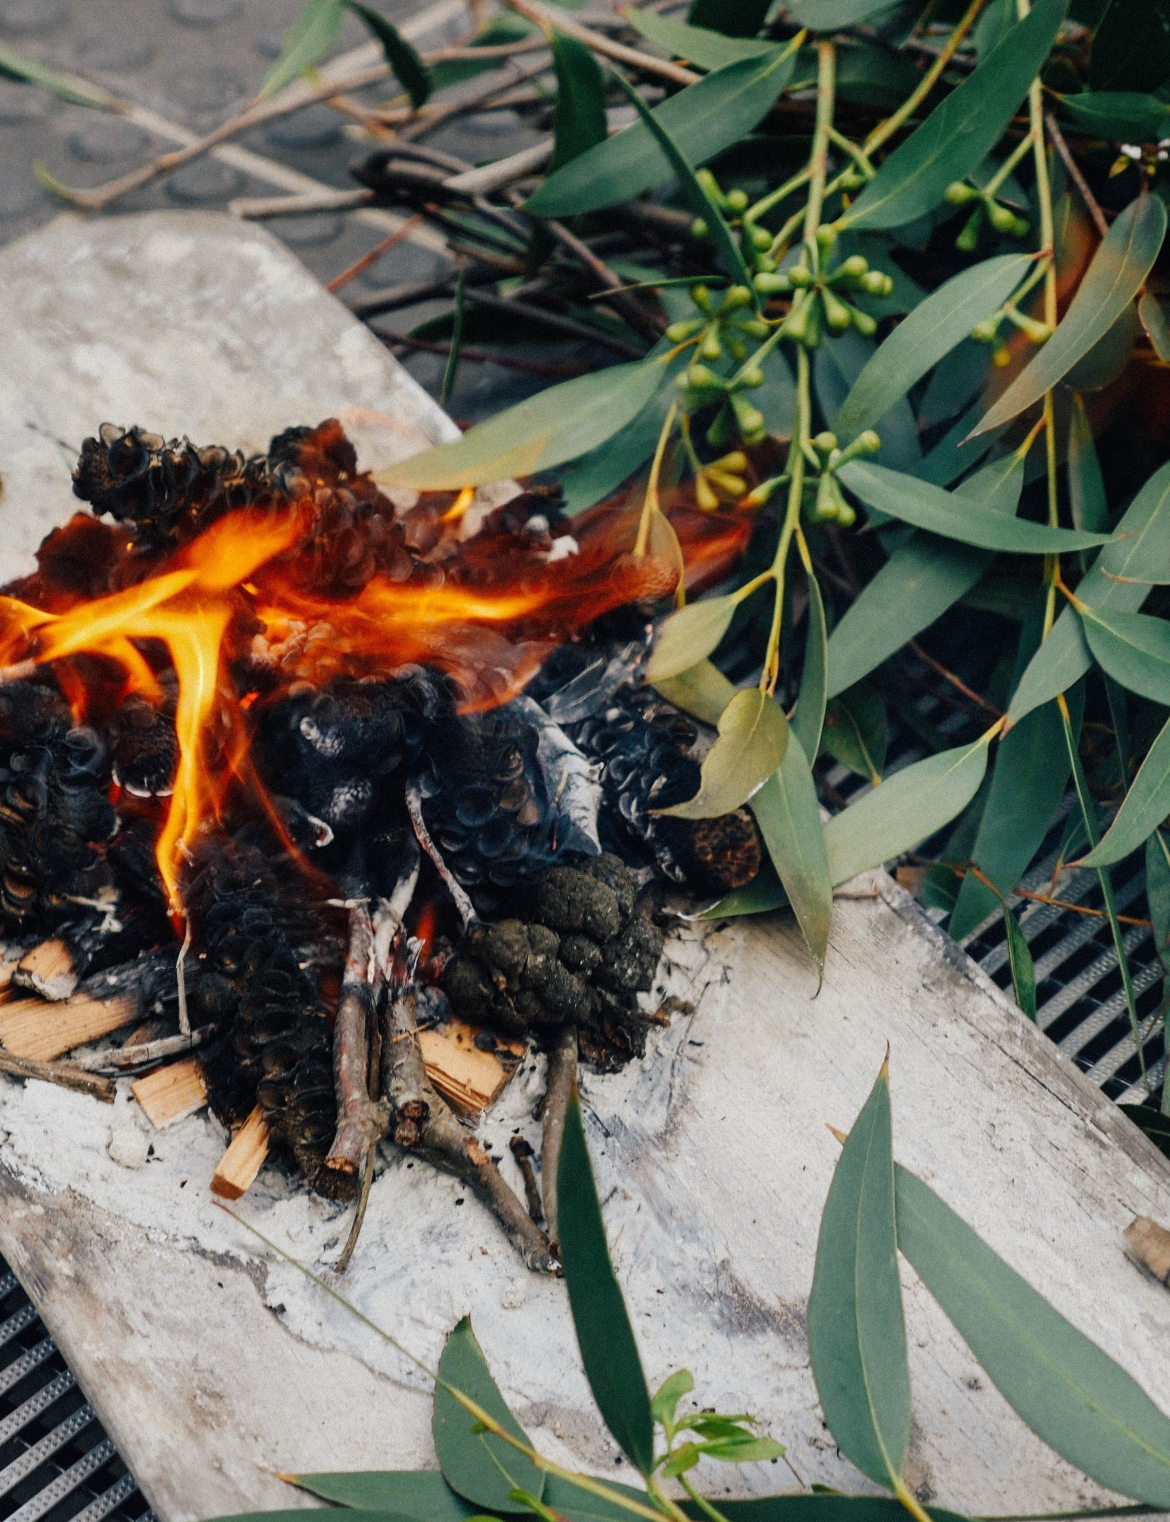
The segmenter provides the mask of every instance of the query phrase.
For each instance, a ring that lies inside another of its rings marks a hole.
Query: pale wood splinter
[[[255,1179],[268,1154],[269,1146],[268,1126],[261,1107],[257,1104],[237,1132],[216,1168],[211,1181],[211,1191],[223,1199],[236,1200],[242,1197]]]
[[[131,1092],[153,1125],[158,1128],[195,1112],[206,1103],[207,1093],[202,1067],[198,1059],[188,1058],[157,1069],[131,1084]]]

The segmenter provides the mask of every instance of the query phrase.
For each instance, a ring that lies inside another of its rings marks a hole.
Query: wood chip
[[[74,968],[72,952],[66,942],[59,938],[51,938],[32,948],[18,963],[12,979],[14,985],[54,1002],[67,1000],[74,992],[79,981]]]
[[[1123,1233],[1131,1253],[1151,1274],[1164,1283],[1170,1283],[1170,1232],[1147,1216],[1137,1216]]]
[[[481,1050],[474,1043],[480,1028],[453,1019],[439,1027],[420,1031],[418,1037],[427,1076],[445,1099],[466,1114],[477,1114],[492,1104],[515,1071],[516,1063],[505,1064],[495,1052]],[[505,1047],[518,1059],[523,1056],[525,1048],[522,1042],[510,1042]]]
[[[267,1155],[269,1144],[268,1128],[261,1107],[257,1105],[237,1132],[215,1171],[211,1181],[211,1191],[223,1199],[236,1200],[242,1197],[256,1177]]]
[[[138,1017],[138,1000],[135,994],[124,994],[105,1001],[82,995],[57,1004],[48,1004],[39,999],[20,999],[0,1007],[0,1045],[13,1056],[46,1062],[67,1051],[111,1033]]]
[[[205,1104],[207,1095],[202,1067],[198,1059],[188,1058],[160,1068],[131,1084],[131,1091],[153,1125],[157,1128],[195,1112]]]

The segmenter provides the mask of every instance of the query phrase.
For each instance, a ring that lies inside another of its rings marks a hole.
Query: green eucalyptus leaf
[[[694,1389],[694,1379],[689,1370],[681,1369],[668,1376],[653,1397],[651,1403],[651,1413],[655,1421],[665,1426],[673,1426],[679,1400]]]
[[[1129,91],[1087,91],[1081,94],[1062,94],[1057,97],[1064,112],[1080,131],[1118,142],[1122,141],[1139,143],[1157,141],[1170,131],[1170,106],[1152,95]]]
[[[1011,974],[1016,1002],[1023,1013],[1035,1024],[1037,1018],[1036,985],[1035,970],[1032,955],[1022,928],[1006,902],[1002,905]]]
[[[644,1475],[649,1474],[654,1461],[651,1401],[626,1306],[611,1263],[578,1101],[575,1092],[567,1112],[558,1171],[558,1222],[562,1260],[572,1314],[586,1376],[605,1424],[631,1463]]]
[[[609,497],[629,478],[652,458],[668,410],[675,397],[669,370],[664,365],[658,389],[629,423],[594,449],[575,459],[563,469],[558,478],[562,493],[562,510],[568,518],[575,516]],[[654,350],[649,358],[667,350]]]
[[[558,1476],[550,1474],[546,1476],[544,1504],[568,1522],[631,1522],[631,1513],[617,1504],[583,1489]],[[607,1478],[607,1487],[644,1506],[650,1503],[645,1492]]]
[[[704,70],[714,70],[745,58],[757,58],[781,51],[776,44],[751,37],[727,36],[718,31],[681,22],[644,9],[630,8],[627,19],[637,31],[668,53]]]
[[[737,38],[752,38],[761,29],[772,0],[692,0],[687,19],[693,27],[710,29]]]
[[[399,1471],[302,1474],[292,1477],[296,1485],[323,1499],[343,1507],[413,1518],[420,1522],[464,1522],[476,1513],[476,1509],[450,1488],[439,1470]]]
[[[941,202],[947,185],[970,174],[994,148],[1048,54],[1067,7],[1067,0],[1039,0],[1027,17],[1014,25],[980,65],[933,110],[922,125],[888,156],[875,177],[839,221],[852,228],[897,228],[926,214]],[[799,21],[805,7],[797,5],[794,13]]]
[[[1077,599],[1100,611],[1136,612],[1150,593],[1150,582],[1165,576],[1170,566],[1170,463],[1151,475],[1117,525],[1113,543],[1103,550],[1077,588]],[[1070,607],[1065,609],[1027,668],[1013,696],[1008,715],[1009,724],[1014,724],[1033,708],[1071,687],[1089,668],[1092,658],[1081,631],[1081,621]]]
[[[1170,706],[1170,622],[1147,614],[1096,610],[1086,605],[1082,617],[1082,629],[1091,653],[1104,670],[1121,686],[1164,706]]]
[[[344,18],[347,0],[308,0],[291,31],[287,33],[283,50],[264,79],[259,92],[260,98],[267,98],[297,78],[320,61],[337,40]]]
[[[348,7],[357,14],[381,46],[386,60],[398,82],[409,96],[412,105],[416,110],[423,105],[432,93],[433,85],[430,74],[414,46],[403,37],[397,28],[379,12],[355,0],[347,0]]]
[[[451,1386],[476,1402],[516,1438],[528,1445],[529,1439],[508,1408],[490,1372],[468,1317],[464,1317],[448,1336],[437,1370],[442,1383],[437,1383],[431,1429],[444,1479],[458,1494],[478,1508],[507,1513],[528,1511],[526,1507],[510,1497],[516,1487],[540,1498],[545,1477],[528,1459],[490,1432],[477,1431],[478,1422],[455,1399],[446,1386]]]
[[[753,797],[750,804],[780,884],[764,884],[751,901],[753,884],[739,892],[749,898],[748,904],[732,907],[733,894],[723,900],[703,917],[712,918],[721,914],[762,912],[790,902],[817,970],[823,970],[831,922],[832,894],[828,861],[816,790],[808,759],[794,731],[790,737],[780,768]]]
[[[451,444],[436,446],[374,474],[380,483],[426,489],[456,489],[528,475],[585,454],[611,439],[645,407],[662,384],[664,368],[660,360],[648,359],[580,376],[550,388],[478,425]]]
[[[738,690],[719,717],[718,738],[702,762],[700,788],[694,798],[661,811],[665,815],[689,819],[714,818],[734,811],[752,797],[781,764],[789,741],[789,727],[783,711],[773,697],[757,688]]]
[[[792,1493],[741,1500],[720,1500],[718,1510],[731,1522],[904,1522],[906,1512],[901,1502],[890,1497],[847,1495],[835,1491],[814,1489],[811,1493]],[[967,1518],[931,1505],[929,1515],[937,1522],[968,1522]],[[680,1508],[695,1522],[706,1522],[706,1513],[692,1501],[683,1501]]]
[[[718,724],[720,717],[737,690],[724,674],[709,660],[702,660],[675,676],[658,679],[654,684],[657,690],[668,702],[708,724],[714,726]]]
[[[986,1373],[1021,1418],[1055,1451],[1098,1483],[1155,1507],[1170,1507],[1170,1421],[1117,1363],[1081,1333],[1023,1279],[921,1180],[901,1166],[896,1168],[898,1246],[971,1349]]]
[[[868,781],[879,783],[885,765],[887,742],[887,720],[885,706],[879,694],[864,682],[859,682],[834,697],[827,708],[821,742],[834,758]]]
[[[897,398],[903,396],[938,362],[967,337],[974,325],[992,315],[1021,283],[1034,257],[1023,254],[991,257],[954,276],[921,302],[894,330],[868,361],[831,425],[843,448],[866,429],[875,427]]]
[[[826,823],[824,833],[832,885],[837,886],[912,849],[944,826],[967,806],[982,782],[987,764],[987,741],[980,739],[972,744],[936,754],[900,770]]]
[[[1108,506],[1103,479],[1094,441],[1082,397],[1075,392],[1072,399],[1067,458],[1070,505],[1075,528],[1099,532],[1108,528]]]
[[[657,686],[662,680],[677,677],[691,669],[714,651],[726,633],[739,602],[734,593],[716,598],[707,598],[687,605],[667,618],[660,629],[655,646],[647,665],[647,680]]]
[[[116,98],[99,86],[81,78],[55,70],[18,52],[4,44],[0,44],[0,76],[8,76],[40,87],[68,103],[103,109],[114,109],[117,105]]]
[[[868,461],[853,460],[837,469],[839,480],[869,506],[942,537],[994,551],[1022,554],[1064,553],[1110,543],[1112,536],[1050,527],[970,504],[958,496],[917,478]]]
[[[1159,827],[1150,836],[1146,843],[1146,892],[1155,945],[1159,955],[1164,957],[1170,938],[1170,837]]]
[[[1170,814],[1170,721],[1161,730],[1143,761],[1123,802],[1110,827],[1097,846],[1083,857],[1081,864],[1093,867],[1107,866],[1123,859],[1139,848]]]
[[[819,32],[831,32],[849,27],[890,8],[890,0],[794,0],[788,11],[798,24]]]
[[[693,918],[708,921],[769,912],[788,906],[789,900],[772,863],[768,860],[761,868],[754,879],[744,887],[734,890]],[[765,784],[750,805],[755,813],[759,809],[761,797],[766,794],[770,784]],[[792,753],[791,736],[790,743],[784,760],[789,763]],[[815,803],[815,787],[812,795]]]
[[[891,1114],[887,1068],[884,1064],[871,1094],[846,1139],[832,1179],[821,1220],[808,1314],[808,1345],[812,1371],[827,1424],[841,1452],[871,1480],[892,1487],[899,1484],[910,1433],[911,1402],[905,1328],[897,1256]]]
[[[1155,352],[1157,358],[1164,363],[1170,361],[1170,330],[1161,303],[1151,292],[1145,290],[1139,298],[1138,307],[1139,320]]]
[[[741,1463],[770,1461],[784,1455],[785,1446],[773,1438],[761,1437],[745,1432],[740,1435],[714,1439],[702,1446],[702,1456],[725,1462]]]
[[[1166,207],[1160,199],[1147,193],[1138,197],[1117,218],[1098,247],[1066,313],[1055,332],[982,419],[975,432],[980,433],[1006,423],[1042,398],[1107,334],[1139,292],[1161,248],[1167,225]]]
[[[808,626],[801,682],[791,732],[799,741],[805,757],[815,757],[819,751],[826,706],[828,675],[828,643],[824,605],[815,575],[808,575],[807,582],[809,595]]]
[[[1061,382],[1062,386],[1078,391],[1094,392],[1109,385],[1120,375],[1130,360],[1140,327],[1136,301],[1131,301],[1123,309],[1104,334],[1067,372]]]
[[[607,139],[606,86],[603,73],[591,51],[579,41],[554,30],[550,36],[557,87],[557,96],[553,116],[554,151],[549,167],[552,172]]]
[[[700,165],[744,138],[769,110],[791,76],[795,55],[788,51],[758,58],[747,58],[714,71],[701,81],[668,98],[651,113],[690,165]],[[552,174],[524,206],[532,215],[553,218],[576,215],[618,204],[659,186],[677,175],[676,168],[651,130],[641,120]]]
[[[699,1446],[691,1441],[679,1445],[662,1467],[662,1475],[666,1478],[674,1478],[695,1468],[698,1464],[702,1455]]]

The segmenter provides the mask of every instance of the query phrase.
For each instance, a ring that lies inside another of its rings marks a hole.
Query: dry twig
[[[80,1065],[24,1059],[0,1052],[0,1071],[13,1077],[51,1082],[73,1091],[88,1094],[104,1102],[113,1103],[115,1096],[115,1085],[112,1079],[89,1072]]]
[[[507,0],[508,6],[544,28],[552,28],[584,44],[593,51],[646,73],[658,76],[678,85],[688,85],[700,81],[702,75],[678,65],[613,41],[597,32],[572,21],[561,9],[552,10],[534,0]]]
[[[368,1081],[371,1029],[382,981],[374,951],[374,929],[368,909],[359,905],[349,910],[350,937],[333,1039],[334,1073],[338,1107],[338,1124],[334,1140],[326,1160],[326,1167],[349,1174],[356,1173],[364,1157],[385,1128],[385,1112],[371,1099]]]

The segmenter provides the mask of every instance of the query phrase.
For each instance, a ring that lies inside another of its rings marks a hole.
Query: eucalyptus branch
[[[915,89],[894,114],[872,130],[863,144],[866,154],[871,154],[897,132],[929,94],[982,11],[988,0],[974,0],[955,27],[935,60]]]

